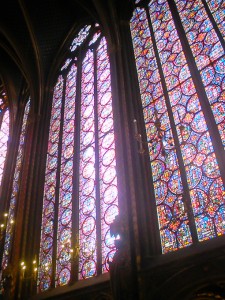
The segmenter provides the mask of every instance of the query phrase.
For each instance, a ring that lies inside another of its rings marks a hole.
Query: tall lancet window
[[[9,125],[10,121],[8,105],[6,93],[2,85],[0,87],[0,187],[1,185],[2,179],[5,163],[6,156],[7,152],[8,145],[9,131],[10,126]]]
[[[147,4],[142,1],[137,2],[130,25],[139,84],[149,154],[153,179],[155,201],[157,208],[159,228],[163,253],[175,250],[225,234],[225,192],[224,188],[225,178],[224,166],[225,128],[225,60],[224,51],[225,47],[224,36],[224,1],[188,0],[153,0]]]
[[[85,26],[74,39],[70,48],[70,55],[62,67],[54,89],[51,115],[45,176],[41,238],[39,260],[38,287],[39,291],[67,284],[72,280],[81,280],[107,272],[108,268],[107,260],[115,253],[114,242],[110,236],[109,227],[118,212],[118,203],[115,146],[112,104],[110,67],[106,40],[102,35],[97,24],[93,26]]]
[[[24,155],[24,150],[27,128],[28,122],[28,117],[30,109],[30,101],[29,99],[25,107],[23,118],[21,131],[20,136],[19,143],[16,160],[16,164],[14,172],[12,188],[12,190],[10,198],[8,214],[6,228],[3,257],[2,262],[2,267],[3,271],[7,266],[9,261],[12,245],[12,242],[14,227],[15,214],[16,210],[17,202],[17,198],[19,193],[20,185],[20,176],[22,168],[22,164]]]

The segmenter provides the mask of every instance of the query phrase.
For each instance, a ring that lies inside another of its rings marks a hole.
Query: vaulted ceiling
[[[36,98],[40,97],[41,93],[40,89],[44,88],[48,75],[53,63],[63,46],[68,34],[83,22],[90,20],[95,19],[97,15],[96,6],[99,1],[91,0],[12,0],[8,0],[4,2],[4,9],[1,7],[0,28],[0,80],[4,82],[9,99],[11,99],[11,105],[17,105],[20,97],[21,88],[28,89],[36,95]]]
[[[39,110],[42,102],[42,92],[46,87],[50,72],[58,58],[65,50],[64,46],[68,36],[84,23],[88,21],[95,21],[105,23],[106,30],[110,31],[112,22],[114,22],[114,14],[106,13],[115,8],[119,14],[128,8],[127,4],[133,3],[133,0],[8,0],[4,2],[4,9],[1,7],[0,28],[0,81],[5,85],[12,111],[16,111],[19,102],[21,98],[21,93],[27,90],[36,104],[36,110]]]

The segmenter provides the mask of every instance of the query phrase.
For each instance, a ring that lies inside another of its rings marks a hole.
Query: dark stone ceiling
[[[91,0],[8,0],[4,2],[4,8],[1,9],[0,26],[0,79],[5,85],[8,96],[14,103],[18,102],[22,86],[33,91],[34,94],[39,93],[40,86],[47,80],[52,65],[64,43],[69,33],[74,30],[84,22],[88,20],[93,20],[97,17],[96,3],[100,1]]]
[[[0,83],[4,84],[9,101],[9,103],[12,107],[12,111],[16,112],[18,105],[22,98],[21,95],[25,93],[29,94],[33,100],[36,106],[35,110],[40,112],[40,108],[44,100],[43,95],[52,73],[56,69],[56,64],[65,52],[66,46],[68,46],[69,37],[83,25],[89,22],[95,22],[104,24],[104,29],[109,32],[112,31],[115,15],[119,14],[126,15],[134,0],[8,0],[2,2],[0,22]]]

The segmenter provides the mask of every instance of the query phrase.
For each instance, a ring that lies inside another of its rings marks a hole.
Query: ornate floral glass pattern
[[[62,151],[63,155],[61,155],[60,183],[59,192],[59,201],[58,224],[57,248],[56,277],[57,285],[67,284],[70,280],[71,260],[71,251],[72,219],[72,197],[73,175],[73,166],[74,144],[74,135],[75,129],[74,125],[75,115],[75,104],[76,82],[77,67],[73,65],[70,70],[67,77],[65,94],[64,117],[62,141]]]
[[[214,17],[215,21],[216,21],[219,28],[224,38],[225,38],[225,4],[224,0],[203,0],[206,1]]]
[[[84,27],[75,38],[70,49],[74,56],[65,62],[63,66],[64,77],[60,76],[56,85],[53,100],[53,106],[50,125],[49,147],[46,166],[46,176],[44,194],[41,241],[39,259],[39,272],[38,287],[39,291],[47,290],[51,286],[59,286],[68,284],[73,273],[77,279],[85,279],[107,271],[107,260],[115,250],[113,242],[109,235],[109,227],[118,211],[116,164],[113,119],[110,68],[106,40],[102,37],[97,25],[90,30],[91,26]],[[53,179],[51,183],[47,180],[49,176]]]
[[[80,31],[73,41],[70,48],[71,51],[75,51],[77,48],[78,47],[84,42],[87,37],[89,33],[89,31],[91,27],[90,25],[86,25],[88,26],[84,26],[82,30],[80,30]]]
[[[100,185],[99,189],[100,197],[101,225],[101,241],[102,269],[104,273],[108,270],[108,265],[107,263],[108,259],[112,257],[115,252],[114,239],[111,238],[109,230],[109,226],[113,221],[118,212],[118,194],[117,187],[116,164],[114,130],[113,120],[111,87],[110,68],[109,59],[107,53],[106,41],[104,37],[101,41],[97,50],[97,81],[98,103],[98,128],[99,150],[99,169]]]
[[[189,65],[185,57],[186,53],[182,46],[168,3],[164,1],[150,1],[149,5],[144,8],[136,8],[130,24],[139,83],[152,171],[157,208],[162,248],[163,253],[190,245],[193,241],[191,232],[196,231],[199,242],[225,233],[224,194],[224,189],[218,164],[199,97],[192,79]],[[215,82],[221,87],[224,76],[221,74],[223,59],[223,50],[215,32],[207,16],[201,1],[176,1],[181,20],[195,60],[196,65],[201,74],[202,81],[208,96],[210,91],[217,89]],[[222,98],[212,100],[208,97],[222,139],[224,135],[224,114]],[[210,76],[214,82],[214,86],[204,81]],[[190,215],[194,216],[195,223],[193,225],[187,214],[188,210]],[[181,154],[183,160],[177,160],[177,151]],[[191,204],[191,210],[186,207]],[[204,70],[209,75],[203,74]]]
[[[57,165],[58,163],[59,141],[60,126],[61,116],[62,100],[63,86],[63,77],[59,76],[57,83],[54,90],[50,126],[47,159],[45,175],[44,197],[43,202],[44,203],[42,215],[42,222],[41,241],[39,257],[40,264],[38,277],[39,285],[39,290],[45,290],[49,288],[51,283],[52,273],[53,240],[54,236],[54,226],[57,226],[54,223],[55,214],[56,190]]]
[[[0,132],[0,183],[1,185],[2,178],[5,162],[7,151],[7,144],[9,136],[9,120],[10,122],[9,114],[9,110],[7,109],[2,113],[5,115],[3,115],[1,127]]]
[[[96,146],[95,135],[95,101],[94,90],[95,86],[94,77],[94,56],[93,51],[89,50],[88,51],[83,62],[82,75],[81,115],[81,125],[80,140],[81,144],[80,155],[80,181],[79,185],[80,195],[79,199],[80,203],[79,224],[79,243],[80,247],[79,262],[79,271],[80,275],[79,278],[87,278],[96,275],[97,256],[96,217],[96,183],[95,185],[96,176],[95,159],[97,150]]]
[[[178,10],[180,14],[181,20],[187,36],[190,46],[198,68],[200,72],[211,107],[215,119],[219,130],[224,147],[225,147],[224,131],[225,125],[225,101],[223,93],[224,88],[225,64],[225,56],[224,50],[214,29],[208,17],[204,7],[201,1],[176,1]]]
[[[28,122],[28,117],[30,109],[30,99],[29,99],[25,107],[22,125],[19,143],[15,169],[14,174],[13,180],[12,191],[10,199],[10,204],[8,214],[7,224],[6,229],[5,240],[3,256],[2,263],[2,269],[5,269],[7,267],[11,248],[13,232],[14,221],[15,217],[15,213],[17,201],[17,196],[19,191],[20,183],[20,176],[22,163],[24,155],[24,148],[26,136]]]

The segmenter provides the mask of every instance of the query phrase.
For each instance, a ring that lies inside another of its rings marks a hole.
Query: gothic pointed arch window
[[[6,225],[4,245],[2,261],[2,270],[6,269],[9,263],[10,256],[12,247],[14,227],[15,223],[15,219],[17,203],[20,187],[20,181],[24,155],[25,147],[25,142],[27,130],[28,122],[28,118],[30,110],[30,99],[28,99],[23,113],[23,117],[21,129],[19,137],[19,143],[16,158],[16,162],[14,172],[12,185],[12,189],[10,195],[9,204],[9,208],[7,213],[5,213],[6,221]]]
[[[0,185],[1,187],[2,178],[4,170],[5,162],[7,153],[10,124],[10,118],[9,114],[8,103],[6,93],[4,88],[2,84],[0,87]]]
[[[150,1],[136,1],[136,7],[130,22],[130,26],[139,84],[147,142],[153,180],[154,196],[157,209],[158,223],[161,241],[162,253],[170,252],[199,242],[223,235],[225,231],[225,175],[224,171],[225,123],[225,58],[224,51],[225,47],[224,36],[225,12],[224,1],[190,0],[152,0]]]
[[[116,169],[115,144],[112,103],[110,67],[106,40],[100,30],[98,25],[89,25],[82,28],[75,37],[70,47],[70,53],[60,71],[54,89],[51,114],[45,176],[39,261],[38,280],[38,290],[43,291],[53,287],[61,286],[67,284],[71,281],[85,279],[108,272],[108,259],[115,253],[114,242],[110,235],[109,227],[118,212],[117,180]]]

